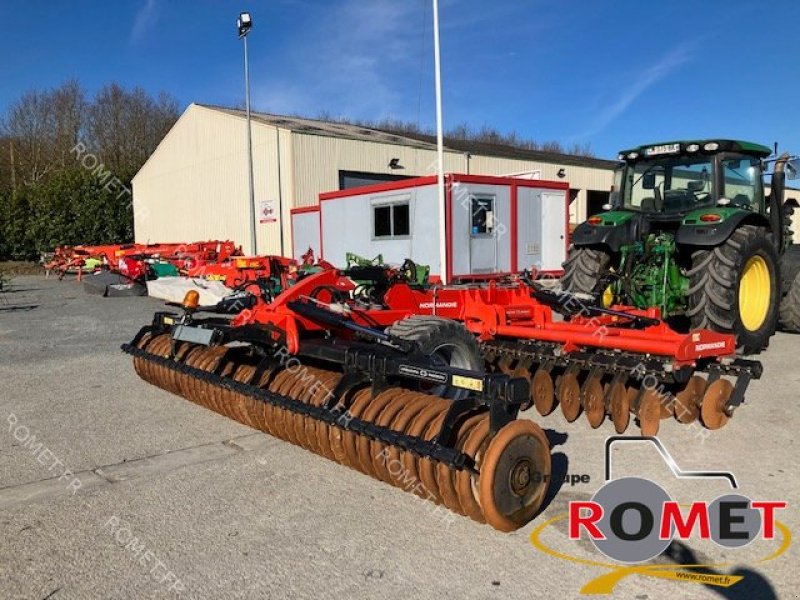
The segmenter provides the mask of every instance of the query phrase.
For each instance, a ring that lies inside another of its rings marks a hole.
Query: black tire
[[[797,273],[792,281],[788,292],[781,300],[779,315],[780,326],[785,331],[796,333],[800,333],[800,273]]]
[[[459,322],[439,317],[429,316],[412,316],[395,323],[387,329],[388,333],[402,339],[417,342],[422,353],[432,358],[435,365],[446,365],[480,373],[484,372],[484,359],[476,338]],[[454,400],[462,399],[469,394],[468,390],[438,386],[425,388],[427,392]]]
[[[690,283],[688,292],[689,306],[687,312],[693,329],[705,328],[724,333],[733,333],[737,340],[737,350],[744,354],[756,353],[766,348],[777,324],[781,285],[778,255],[767,229],[751,225],[742,225],[724,243],[710,250],[698,250],[692,253],[692,266],[688,273]],[[749,260],[756,256],[762,257],[769,270],[770,296],[765,318],[757,329],[751,330],[743,324],[739,304],[740,281],[745,267]]]
[[[611,255],[603,250],[593,248],[572,246],[567,261],[563,262],[564,273],[562,280],[562,289],[567,292],[574,293],[591,294],[600,293],[597,289],[599,282],[609,271],[611,267]]]

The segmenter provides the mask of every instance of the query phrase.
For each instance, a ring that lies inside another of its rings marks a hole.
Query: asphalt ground
[[[0,301],[0,598],[574,598],[587,583],[612,572],[614,565],[587,540],[570,541],[563,516],[570,501],[589,499],[604,483],[604,441],[614,431],[609,421],[593,431],[582,417],[570,425],[557,413],[542,419],[529,410],[523,417],[537,420],[554,442],[554,473],[570,482],[553,484],[546,510],[522,529],[509,535],[446,512],[416,497],[292,445],[257,432],[140,381],[119,345],[131,338],[161,304],[149,298],[102,298],[85,294],[79,283],[20,276]],[[659,437],[682,469],[734,471],[742,493],[754,499],[788,501],[789,508],[776,516],[792,532],[800,532],[797,448],[800,338],[778,333],[763,356],[765,376],[751,385],[746,401],[726,427],[710,434],[701,428],[662,420]],[[797,544],[769,561],[782,539],[773,540],[759,540],[734,551],[694,538],[673,547],[671,553],[650,563],[674,568],[676,562],[712,565],[695,571],[744,577],[730,588],[673,580],[653,572],[626,572],[614,586],[612,598],[797,598]],[[614,477],[643,476],[658,482],[680,503],[712,499],[731,491],[725,480],[676,480],[653,446],[639,444],[617,449],[612,455]],[[530,538],[535,531],[549,553],[535,547]]]

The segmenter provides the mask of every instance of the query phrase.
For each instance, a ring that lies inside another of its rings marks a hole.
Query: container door
[[[542,208],[541,213],[543,238],[542,249],[542,270],[550,271],[559,270],[566,257],[566,201],[564,192],[543,192],[542,197]]]
[[[517,243],[518,269],[522,270],[526,269],[540,271],[542,267],[542,207],[541,190],[533,188],[520,186],[518,190],[517,229]]]
[[[469,251],[470,267],[469,272],[472,274],[489,273],[498,272],[498,238],[497,234],[499,221],[496,195],[478,194],[471,197],[471,208],[469,218],[470,234]]]

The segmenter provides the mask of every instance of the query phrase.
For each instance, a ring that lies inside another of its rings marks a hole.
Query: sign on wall
[[[275,200],[268,200],[260,201],[259,206],[259,224],[277,222],[277,212]]]

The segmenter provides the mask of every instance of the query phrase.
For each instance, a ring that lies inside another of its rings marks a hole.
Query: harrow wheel
[[[730,417],[726,410],[725,406],[733,391],[733,385],[726,380],[719,379],[708,386],[702,399],[701,414],[704,425],[709,429],[714,430],[721,428],[727,423]]]
[[[642,436],[656,436],[658,432],[660,421],[662,414],[662,399],[659,393],[652,389],[646,389],[641,399],[638,410],[638,415]]]
[[[635,391],[627,389],[623,383],[617,383],[612,386],[610,394],[610,409],[612,420],[616,433],[620,434],[624,433],[629,424],[631,411],[630,412],[631,400],[635,393]]]
[[[701,403],[705,389],[705,380],[701,377],[695,375],[690,378],[683,390],[679,391],[675,396],[675,418],[680,422],[686,424],[694,422],[697,418],[700,411],[699,407]]]
[[[581,407],[581,392],[577,370],[568,370],[560,377],[558,384],[558,397],[563,415],[568,422],[572,422],[576,420],[580,413]]]
[[[551,474],[551,462],[549,444],[543,431],[531,421],[519,420],[506,426],[491,441],[482,460],[480,482],[480,504],[488,523],[500,531],[513,531],[529,521],[536,513],[544,500]]]
[[[538,413],[543,416],[551,414],[559,403],[564,418],[572,423],[585,411],[587,421],[592,428],[600,427],[608,414],[617,434],[625,433],[630,423],[631,413],[637,418],[644,434],[657,435],[660,425],[657,421],[672,418],[683,424],[691,423],[699,418],[708,429],[721,428],[731,416],[726,406],[735,382],[741,382],[741,378],[756,379],[761,378],[761,367],[754,361],[740,359],[720,370],[712,362],[676,368],[674,364],[664,360],[662,369],[657,366],[658,356],[651,357],[655,365],[641,363],[631,370],[620,361],[626,352],[597,352],[595,356],[585,348],[578,352],[566,352],[557,344],[550,345],[538,340],[530,342],[523,340],[516,342],[505,340],[482,341],[481,346],[489,372],[502,372],[514,377],[529,378],[532,401]],[[709,384],[707,376],[713,378],[725,377],[722,383]],[[705,396],[709,398],[708,405],[703,408]],[[683,368],[692,370],[687,374]]]
[[[555,393],[553,379],[550,373],[544,369],[538,369],[534,375],[531,384],[531,392],[536,409],[540,415],[545,416],[551,413],[555,407]]]
[[[585,384],[583,403],[584,412],[591,427],[596,429],[600,426],[605,418],[605,405],[604,390],[600,376],[593,376]]]
[[[540,508],[550,483],[550,449],[543,431],[530,421],[515,421],[491,434],[487,409],[481,407],[455,424],[448,446],[471,459],[474,469],[458,468],[436,455],[435,443],[430,456],[417,454],[436,440],[452,402],[430,394],[394,386],[374,395],[368,386],[335,397],[336,411],[325,413],[328,419],[338,414],[333,423],[318,417],[311,407],[326,407],[343,374],[306,364],[295,373],[276,364],[257,370],[261,358],[243,348],[209,347],[180,343],[174,347],[168,335],[144,336],[133,351],[135,371],[147,381],[230,418],[307,449],[483,523],[508,532],[527,523]],[[360,433],[368,424],[414,440],[415,446],[394,445],[392,434]],[[351,428],[346,424],[357,420],[360,426]]]

